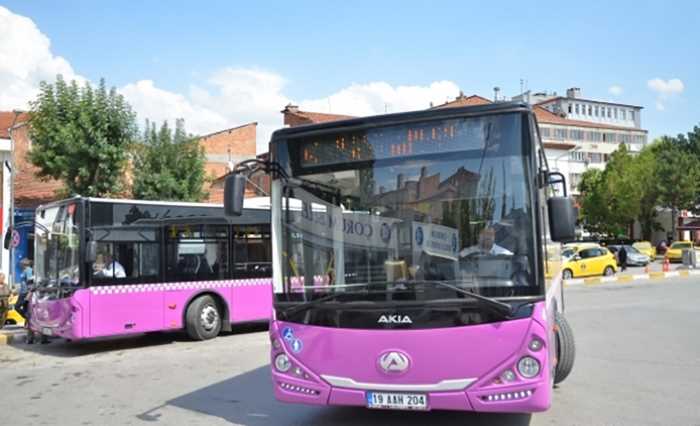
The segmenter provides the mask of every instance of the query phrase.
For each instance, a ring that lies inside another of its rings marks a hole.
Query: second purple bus
[[[30,330],[41,336],[57,336],[72,340],[137,333],[184,329],[192,339],[201,340],[213,338],[223,330],[230,330],[232,323],[269,320],[271,306],[271,270],[269,209],[245,209],[241,216],[226,220],[221,206],[204,204],[115,200],[77,197],[38,207],[35,221],[35,280],[30,305]]]
[[[564,176],[548,168],[533,112],[526,104],[500,103],[486,106],[435,110],[371,117],[279,130],[271,137],[269,162],[253,161],[239,166],[239,175],[261,168],[272,174],[271,209],[274,311],[270,327],[272,376],[275,396],[283,402],[323,405],[341,405],[383,409],[424,410],[441,409],[504,412],[530,412],[546,410],[551,404],[553,384],[561,381],[571,372],[574,350],[571,330],[563,316],[560,241],[574,238],[575,208],[567,195]],[[239,214],[245,179],[236,174],[226,179],[226,213]]]

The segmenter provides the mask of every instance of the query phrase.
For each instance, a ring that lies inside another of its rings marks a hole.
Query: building
[[[223,178],[233,169],[234,165],[242,161],[256,157],[256,142],[257,122],[247,124],[219,131],[200,137],[199,142],[203,148],[206,156],[205,169],[207,176],[213,181],[208,189],[209,195],[208,201],[218,203],[223,202]]]

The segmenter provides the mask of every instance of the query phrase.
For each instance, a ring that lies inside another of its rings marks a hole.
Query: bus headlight
[[[290,370],[291,366],[292,366],[290,361],[287,355],[283,353],[278,355],[277,355],[274,360],[274,364],[276,369],[280,372],[285,373]]]
[[[539,351],[543,346],[543,341],[537,338],[533,338],[529,343],[529,349],[533,351]]]
[[[532,378],[538,375],[540,371],[540,365],[538,361],[534,358],[529,356],[523,356],[519,361],[517,365],[518,370],[521,375],[526,378]]]

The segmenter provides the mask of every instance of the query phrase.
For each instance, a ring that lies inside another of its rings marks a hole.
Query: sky
[[[700,76],[700,2],[588,1],[584,2],[368,1],[339,2],[317,1],[275,2],[95,1],[0,0],[0,110],[25,109],[36,95],[41,80],[53,81],[56,74],[94,84],[102,78],[122,93],[137,113],[139,122],[184,119],[189,132],[204,134],[258,121],[258,152],[265,152],[270,133],[283,125],[281,111],[289,102],[311,111],[364,115],[413,110],[454,99],[461,92],[492,98],[495,85],[508,97],[519,94],[522,80],[526,89],[564,93],[568,87],[581,87],[583,97],[643,106],[642,127],[649,130],[650,138],[687,132],[700,123]]]

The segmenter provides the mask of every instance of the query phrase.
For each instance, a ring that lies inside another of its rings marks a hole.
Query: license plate
[[[53,330],[52,329],[47,327],[43,327],[41,332],[42,332],[43,335],[48,336],[52,336],[53,332]]]
[[[397,409],[400,410],[428,410],[426,394],[391,393],[379,392],[366,392],[367,408]]]

